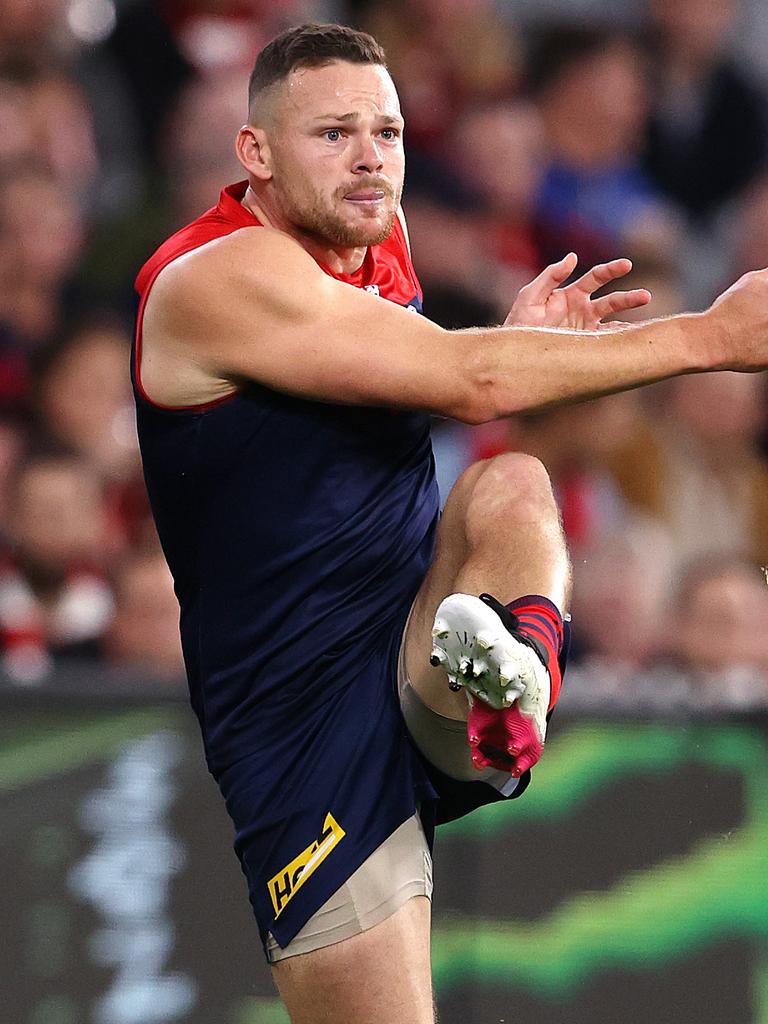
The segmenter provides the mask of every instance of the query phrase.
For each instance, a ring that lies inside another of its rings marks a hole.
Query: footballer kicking
[[[285,32],[259,54],[250,82],[248,117],[235,142],[246,180],[224,188],[217,204],[165,242],[141,269],[133,374],[145,475],[159,535],[175,581],[191,701],[200,723],[207,763],[225,799],[264,950],[294,1024],[426,1024],[434,1019],[429,950],[432,833],[435,826],[490,801],[519,797],[543,748],[547,719],[560,689],[571,569],[546,469],[532,457],[511,453],[471,466],[454,486],[440,518],[429,436],[430,414],[476,423],[632,388],[683,373],[720,369],[758,371],[768,362],[768,273],[748,273],[704,313],[599,330],[602,321],[650,300],[642,289],[592,299],[592,292],[629,271],[626,259],[603,264],[566,287],[577,261],[572,253],[521,291],[504,327],[452,332],[424,318],[400,203],[404,175],[403,120],[383,53],[372,37],[338,26],[306,26]]]

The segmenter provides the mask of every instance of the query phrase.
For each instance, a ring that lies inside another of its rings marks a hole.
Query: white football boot
[[[545,739],[551,688],[549,673],[531,641],[509,630],[496,611],[477,596],[455,593],[444,599],[438,608],[432,632],[433,647],[430,662],[434,667],[442,666],[447,673],[450,686],[453,690],[466,689],[470,705],[474,696],[496,709],[508,708],[516,701],[521,712],[533,719],[541,742]]]

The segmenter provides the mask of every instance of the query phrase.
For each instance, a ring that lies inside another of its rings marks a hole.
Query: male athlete
[[[163,547],[174,575],[192,702],[201,724],[208,764],[225,797],[259,929],[276,981],[295,1024],[426,1024],[433,1019],[429,958],[430,841],[433,825],[489,801],[520,795],[542,750],[546,721],[559,691],[569,563],[546,471],[531,457],[511,453],[470,467],[453,488],[440,521],[429,439],[429,413],[474,423],[614,392],[690,371],[765,369],[768,349],[768,272],[747,274],[704,313],[600,331],[600,319],[649,301],[643,290],[591,299],[592,291],[629,270],[628,260],[604,264],[565,288],[576,259],[570,255],[522,290],[504,327],[451,333],[419,315],[421,299],[400,207],[404,171],[403,120],[382,51],[371,37],[337,26],[303,26],[277,37],[258,57],[251,80],[248,118],[235,143],[247,180],[224,189],[218,204],[166,242],[141,270],[134,375],[145,474]]]

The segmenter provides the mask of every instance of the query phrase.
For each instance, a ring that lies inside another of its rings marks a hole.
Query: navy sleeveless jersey
[[[251,384],[208,406],[169,408],[154,404],[140,386],[141,322],[147,295],[161,270],[182,254],[235,230],[259,229],[258,220],[241,205],[245,182],[224,189],[218,205],[165,242],[136,278],[140,299],[133,366],[139,436],[150,502],[181,607],[181,634],[192,704],[200,722],[207,761],[224,794],[238,834],[236,842],[263,938],[270,930],[282,946],[379,844],[423,802],[435,796],[424,765],[410,746],[394,691],[397,651],[409,607],[431,561],[439,504],[426,415],[316,403]],[[335,277],[418,311],[422,297],[398,221],[389,240],[370,249],[359,272]]]

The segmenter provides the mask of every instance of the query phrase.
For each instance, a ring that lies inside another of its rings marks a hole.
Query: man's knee
[[[476,496],[481,495],[487,490],[491,493],[515,491],[524,496],[531,494],[535,496],[551,496],[551,486],[547,470],[541,461],[535,457],[522,452],[507,452],[481,462],[482,470],[475,484]]]
[[[535,457],[522,453],[505,453],[481,463],[466,504],[466,521],[468,538],[491,521],[501,519],[512,527],[514,523],[557,516],[557,509],[548,474],[543,464]]]

